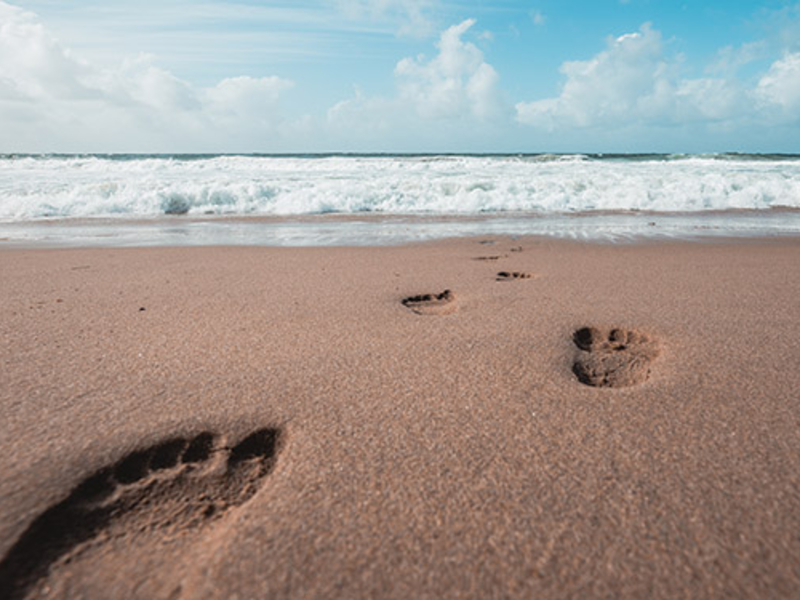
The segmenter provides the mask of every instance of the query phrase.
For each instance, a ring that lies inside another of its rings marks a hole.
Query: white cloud
[[[195,89],[188,83],[156,65],[156,58],[149,55],[141,55],[133,59],[125,60],[118,69],[98,72],[97,88],[112,102],[145,106],[155,110],[167,112],[196,110],[200,108],[200,103]]]
[[[498,75],[492,66],[485,62],[481,51],[473,43],[462,41],[462,36],[476,23],[472,18],[444,30],[437,45],[440,53],[428,62],[424,56],[403,59],[396,65],[395,72],[401,98],[415,108],[419,115],[428,118],[457,117],[467,114],[482,119],[496,116],[501,109],[498,88]]]
[[[497,148],[498,140],[513,125],[501,96],[496,70],[486,62],[480,49],[462,38],[476,23],[471,18],[443,31],[436,45],[438,53],[430,58],[421,55],[400,60],[394,70],[396,93],[387,97],[368,96],[357,87],[354,96],[336,104],[328,111],[324,129],[330,140],[338,141],[338,148],[363,151],[485,151],[489,148]]]
[[[32,98],[55,96],[65,98],[79,98],[93,95],[84,82],[91,73],[87,65],[75,59],[53,39],[37,21],[35,15],[0,1],[0,74],[0,78],[5,82],[5,86],[14,90],[23,96]]]
[[[786,54],[783,58],[775,61],[759,81],[755,90],[755,96],[762,108],[768,110],[777,108],[781,117],[787,117],[791,119],[797,119],[800,114],[800,52]]]
[[[517,119],[523,123],[549,130],[567,127],[612,127],[639,124],[663,125],[702,121],[721,121],[741,115],[746,109],[746,95],[736,80],[720,78],[685,79],[680,77],[680,61],[676,59],[669,60],[665,54],[661,34],[646,23],[638,31],[609,40],[605,49],[590,60],[567,62],[560,67],[565,79],[561,92],[557,97],[517,104]]]
[[[517,105],[518,119],[524,123],[550,128],[565,125],[587,126],[600,122],[614,122],[630,119],[639,109],[640,104],[646,109],[657,103],[662,92],[663,73],[666,67],[661,60],[662,43],[660,34],[647,26],[643,26],[640,32],[624,35],[609,41],[607,49],[588,61],[565,62],[560,69],[566,79],[559,97]]]
[[[230,139],[237,143],[255,143],[280,123],[278,104],[280,97],[292,86],[292,82],[276,77],[237,77],[225,79],[211,88],[200,88],[157,66],[155,57],[144,55],[128,59],[114,68],[101,69],[78,58],[60,44],[38,21],[35,15],[0,1],[0,130],[7,132],[0,140],[0,151],[48,150],[75,151],[95,150],[144,151],[183,149],[219,147],[219,140]]]
[[[535,25],[540,26],[544,25],[546,22],[546,16],[539,10],[533,10],[530,14],[532,20]]]

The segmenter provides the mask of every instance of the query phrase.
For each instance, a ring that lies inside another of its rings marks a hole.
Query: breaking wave
[[[520,212],[546,215],[620,211],[643,211],[659,213],[800,208],[800,158],[792,156],[727,154],[723,155],[547,155],[513,156],[260,156],[256,155],[152,156],[0,156],[0,220],[7,222],[52,218],[123,217],[149,217],[167,214],[214,215],[285,215],[383,213],[387,214],[456,215]]]

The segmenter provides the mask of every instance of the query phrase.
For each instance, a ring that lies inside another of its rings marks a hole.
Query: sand
[[[0,596],[64,598],[791,598],[800,590],[800,239],[601,245],[498,237],[379,248],[199,248],[0,251],[0,557]]]

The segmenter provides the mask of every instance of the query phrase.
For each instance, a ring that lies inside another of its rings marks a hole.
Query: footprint
[[[225,446],[223,439],[209,432],[200,433],[191,439],[174,438],[128,455],[115,464],[98,471],[79,484],[66,499],[46,510],[26,530],[0,563],[0,587],[3,597],[13,600],[21,598],[34,591],[45,591],[62,576],[66,579],[99,570],[95,558],[117,551],[120,567],[139,558],[153,560],[150,546],[168,542],[174,544],[204,529],[232,508],[242,505],[254,496],[274,466],[281,440],[281,430],[265,427],[254,432],[232,447]]]
[[[414,312],[421,315],[443,315],[452,313],[457,310],[458,306],[455,294],[448,289],[439,294],[427,294],[408,297],[402,300],[402,304]]]
[[[514,272],[502,271],[497,273],[496,280],[499,281],[510,281],[522,279],[528,279],[533,277],[533,275],[529,273],[525,272],[520,272],[516,271]]]
[[[649,376],[652,362],[659,356],[658,344],[646,334],[638,331],[615,328],[608,331],[593,327],[584,327],[573,332],[573,341],[578,349],[574,359],[573,371],[580,382],[593,387],[626,387],[644,382]]]
[[[482,256],[474,257],[473,261],[474,260],[479,261],[495,261],[499,260],[503,258],[507,258],[507,255],[489,255],[487,256]]]

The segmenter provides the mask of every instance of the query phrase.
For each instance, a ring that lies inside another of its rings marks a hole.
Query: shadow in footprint
[[[616,328],[605,330],[593,327],[582,327],[573,333],[573,342],[578,349],[573,362],[573,372],[581,383],[595,387],[626,387],[644,382],[649,376],[652,362],[659,356],[658,344],[646,334],[639,331]]]
[[[266,428],[255,431],[232,448],[222,446],[217,436],[209,432],[203,432],[191,439],[174,438],[128,455],[113,465],[99,470],[79,484],[65,500],[51,507],[34,520],[0,563],[0,590],[8,600],[22,599],[43,577],[58,570],[59,565],[77,559],[94,544],[107,544],[112,540],[136,535],[149,530],[170,527],[174,536],[195,531],[221,516],[231,508],[244,504],[254,495],[273,468],[280,443],[281,433],[278,429]]]

